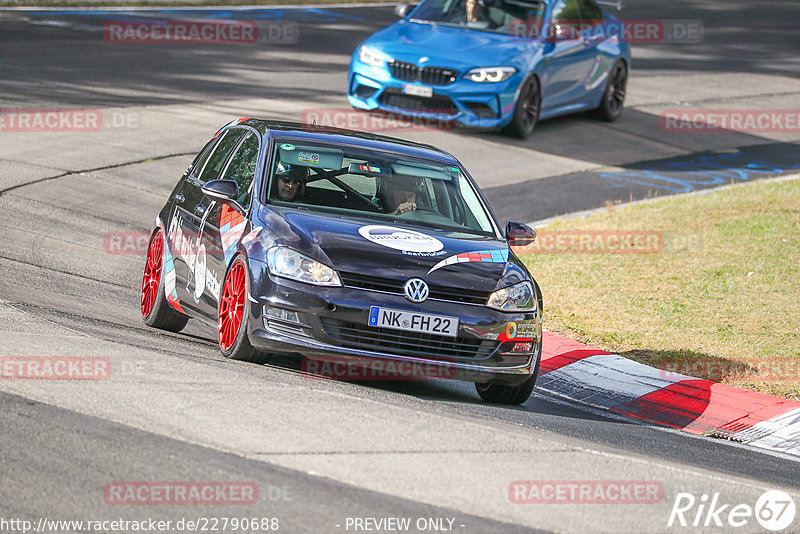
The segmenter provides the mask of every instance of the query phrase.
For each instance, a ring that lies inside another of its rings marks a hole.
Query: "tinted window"
[[[305,209],[325,211],[372,219],[384,223],[391,222],[432,227],[463,233],[491,236],[494,232],[490,217],[472,185],[459,167],[423,160],[413,160],[404,155],[384,152],[372,152],[367,149],[345,148],[323,145],[303,145],[283,144],[277,139],[269,181],[269,197],[272,202],[286,206],[301,205]],[[400,210],[402,203],[413,203],[414,208]]]
[[[550,36],[557,39],[576,39],[580,37],[581,23],[582,16],[579,5],[579,0],[560,0],[553,8],[551,23]]]
[[[228,157],[233,149],[246,131],[240,128],[228,130],[222,134],[223,136],[205,163],[198,177],[199,181],[206,182],[218,178],[220,172]]]
[[[241,144],[232,157],[230,162],[222,178],[236,181],[239,187],[239,203],[246,207],[249,205],[249,190],[254,178],[257,164],[259,147],[259,138],[254,132],[248,132]]]
[[[600,24],[603,20],[603,12],[593,0],[581,0],[580,6],[584,20],[590,22],[595,25]]]
[[[461,27],[462,28],[508,34],[521,37],[527,36],[532,31],[538,31],[536,24],[540,22],[541,16],[544,12],[545,4],[536,0],[488,0],[484,2],[461,0],[428,0],[421,5],[415,13],[412,20],[421,20],[435,22],[440,25]]]
[[[560,0],[553,8],[552,20],[554,21],[574,23],[579,23],[581,19],[581,13],[579,5],[579,0]]]

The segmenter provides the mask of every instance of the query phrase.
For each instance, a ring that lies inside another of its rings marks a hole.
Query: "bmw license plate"
[[[452,337],[457,337],[459,322],[457,317],[421,313],[371,306],[369,317],[369,326],[387,328],[406,331],[434,334]]]
[[[430,98],[433,96],[433,89],[432,87],[413,85],[407,84],[403,84],[402,89],[402,93],[405,94],[423,97]]]

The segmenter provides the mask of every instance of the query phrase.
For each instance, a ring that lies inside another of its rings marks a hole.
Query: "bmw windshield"
[[[417,9],[411,20],[417,22],[424,22],[513,35],[517,35],[517,28],[540,28],[544,15],[546,6],[543,2],[514,0],[427,0]]]
[[[459,167],[430,161],[410,159],[399,154],[355,149],[347,149],[321,144],[293,144],[277,140],[275,145],[268,182],[269,200],[272,204],[367,217],[385,221],[390,220],[478,235],[496,237],[497,233],[485,206],[470,182]]]

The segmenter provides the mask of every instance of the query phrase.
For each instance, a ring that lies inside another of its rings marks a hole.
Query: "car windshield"
[[[530,1],[518,0],[426,0],[414,14],[411,21],[427,22],[476,30],[504,33],[512,36],[523,35],[528,36],[532,34],[539,35],[545,12],[545,3],[534,0]]]
[[[354,215],[384,221],[390,220],[460,232],[494,237],[496,233],[489,216],[475,189],[459,167],[430,161],[410,159],[399,154],[355,149],[342,149],[331,145],[313,144],[294,144],[278,140],[275,144],[268,184],[270,202],[279,205],[290,205],[300,208]]]

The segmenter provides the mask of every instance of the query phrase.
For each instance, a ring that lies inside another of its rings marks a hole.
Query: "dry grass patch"
[[[623,240],[636,231],[658,236],[664,248],[654,253],[534,253],[521,255],[541,286],[545,301],[545,327],[650,365],[800,400],[800,184],[800,180],[774,183],[752,183],[709,194],[681,196],[617,209],[583,219],[560,221],[541,231],[539,247],[552,250],[555,235],[568,235],[576,249],[575,235],[586,237],[584,242],[609,248],[614,246],[613,235]],[[549,236],[550,249],[540,240]]]

